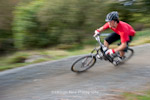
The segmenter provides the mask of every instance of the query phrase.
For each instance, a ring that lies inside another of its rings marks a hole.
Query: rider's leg
[[[104,45],[109,48],[109,45],[116,41],[120,39],[120,37],[117,33],[113,32],[115,33],[112,33],[108,36],[106,37],[104,41]]]
[[[109,44],[105,39],[104,41],[104,45],[108,48],[109,48]]]
[[[119,51],[120,55],[120,57],[124,57],[125,51],[126,53],[130,42],[132,41],[133,37],[131,36],[129,36],[129,40],[130,39],[127,43],[127,47],[122,51]]]
[[[120,57],[124,57],[125,52],[123,51],[119,51],[120,55]]]

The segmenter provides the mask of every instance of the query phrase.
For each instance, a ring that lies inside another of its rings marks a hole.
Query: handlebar
[[[100,34],[95,35],[97,36],[93,36],[99,44],[99,45],[103,47],[104,46],[102,42],[101,43]]]
[[[100,34],[95,35],[97,36],[93,36],[99,43],[100,41]]]

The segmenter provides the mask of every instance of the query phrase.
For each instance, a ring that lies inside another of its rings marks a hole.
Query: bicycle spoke
[[[75,72],[82,72],[88,69],[94,65],[96,61],[96,58],[95,58],[90,55],[88,56],[86,56],[81,58],[74,62],[74,64],[72,66],[71,70]]]

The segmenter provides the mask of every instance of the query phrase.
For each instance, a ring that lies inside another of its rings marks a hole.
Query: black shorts
[[[118,34],[114,32],[112,33],[107,37],[104,39],[110,44],[111,44],[116,41],[119,40],[120,40],[120,35],[118,35]],[[132,40],[133,37],[131,36],[129,36],[129,40],[130,39],[127,43],[127,48],[125,49],[127,49],[129,44]]]

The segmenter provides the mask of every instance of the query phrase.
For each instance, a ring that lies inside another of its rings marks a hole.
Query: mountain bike
[[[86,55],[81,57],[76,60],[75,61],[72,65],[71,67],[71,71],[75,72],[79,73],[77,72],[82,72],[86,71],[92,67],[96,63],[97,59],[101,60],[105,60],[111,63],[115,66],[117,66],[124,63],[125,62],[133,56],[134,52],[135,51],[131,48],[129,47],[125,48],[127,49],[123,51],[125,52],[124,59],[121,61],[119,60],[120,54],[121,53],[117,52],[114,54],[110,56],[111,55],[106,55],[105,52],[106,51],[109,49],[105,46],[104,45],[101,41],[101,38],[99,34],[96,36],[95,37],[96,41],[98,42],[99,46],[94,48],[91,52],[90,54]]]

